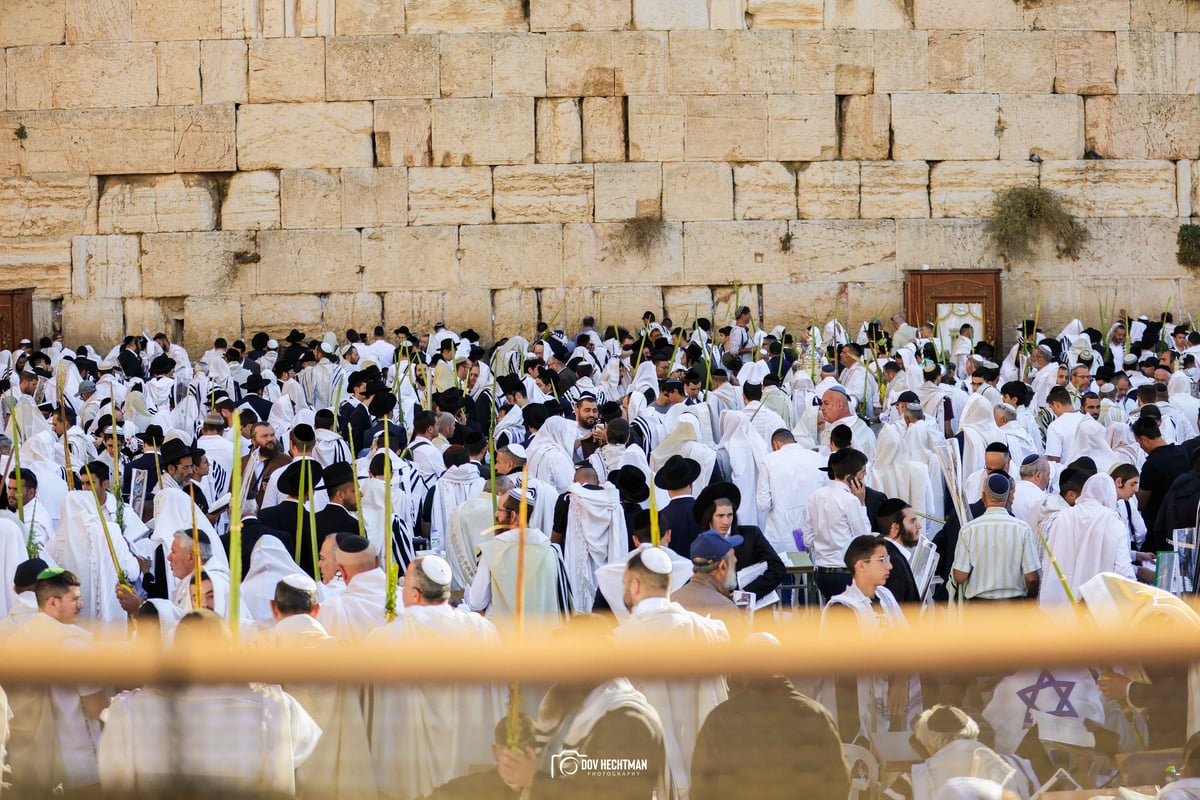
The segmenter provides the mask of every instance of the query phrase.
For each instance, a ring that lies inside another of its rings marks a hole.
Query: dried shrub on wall
[[[1177,237],[1178,252],[1177,259],[1180,264],[1189,267],[1200,267],[1200,225],[1194,224],[1185,224],[1180,227]]]
[[[637,216],[623,221],[622,238],[626,246],[641,252],[646,252],[664,235],[665,223],[659,216]]]
[[[984,226],[993,246],[1009,263],[1032,258],[1036,244],[1045,236],[1052,240],[1060,257],[1077,258],[1088,237],[1088,230],[1068,212],[1057,194],[1047,189],[1032,185],[1014,187],[996,192],[993,201],[993,213]]]

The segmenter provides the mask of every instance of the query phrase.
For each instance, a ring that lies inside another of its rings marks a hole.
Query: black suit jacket
[[[267,421],[270,415],[273,404],[268,400],[260,396],[251,394],[244,397],[243,403],[250,406],[259,417],[259,421]]]
[[[297,536],[299,540],[300,557],[296,560],[304,574],[313,575],[313,570],[317,562],[317,554],[313,548],[313,529],[310,524],[310,517],[307,509],[302,513],[300,529],[297,530],[296,518],[297,512],[297,501],[288,499],[277,505],[259,511],[258,518],[260,523],[283,534],[279,538],[290,545],[290,552],[295,556]]]
[[[890,540],[886,540],[885,546],[891,559],[891,572],[885,586],[893,595],[899,603],[920,603],[921,599],[911,566],[900,548]]]
[[[334,503],[330,503],[315,515],[317,525],[318,541],[319,545],[323,541],[326,535],[339,533],[357,533],[359,529],[358,518],[343,507]]]
[[[778,587],[786,576],[786,569],[778,554],[758,527],[738,525],[735,532],[743,538],[743,543],[735,548],[736,568],[740,570],[758,563],[766,562],[768,566],[763,575],[748,584],[744,589],[754,593],[758,600]]]
[[[659,523],[661,535],[664,536],[671,531],[670,549],[686,558],[690,558],[690,548],[693,542],[702,532],[693,515],[695,497],[688,496],[675,498],[659,511]]]

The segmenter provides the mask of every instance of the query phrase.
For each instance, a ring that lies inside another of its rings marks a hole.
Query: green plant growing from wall
[[[1200,267],[1200,224],[1182,224],[1178,232],[1177,239],[1178,250],[1177,259],[1181,265],[1191,267]]]
[[[1044,237],[1049,237],[1055,245],[1058,257],[1076,259],[1088,237],[1088,231],[1065,207],[1061,199],[1055,192],[1033,185],[1007,188],[996,192],[993,199],[992,214],[985,223],[985,230],[994,249],[1009,263],[1033,258],[1035,245]]]

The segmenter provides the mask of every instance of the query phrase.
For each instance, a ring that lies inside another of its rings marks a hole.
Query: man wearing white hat
[[[494,684],[459,684],[441,686],[408,684],[376,686],[372,736],[376,778],[381,796],[404,799],[426,796],[435,787],[466,774],[471,766],[490,763],[495,724],[505,715],[500,689]],[[401,595],[406,612],[392,623],[374,631],[367,639],[371,644],[388,644],[414,654],[423,643],[441,639],[474,643],[496,643],[499,637],[494,626],[480,615],[450,606],[451,566],[441,557],[430,555],[417,558],[407,568]]]

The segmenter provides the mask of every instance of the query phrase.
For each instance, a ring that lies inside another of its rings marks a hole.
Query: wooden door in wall
[[[32,300],[33,288],[0,291],[0,350],[14,350],[21,339],[28,338],[32,339]]]
[[[941,269],[906,271],[905,276],[906,319],[915,327],[924,322],[935,322],[937,334],[947,351],[964,323],[972,325],[974,342],[985,340],[993,343],[998,353],[1002,352],[1004,340],[1000,270],[966,270]]]

